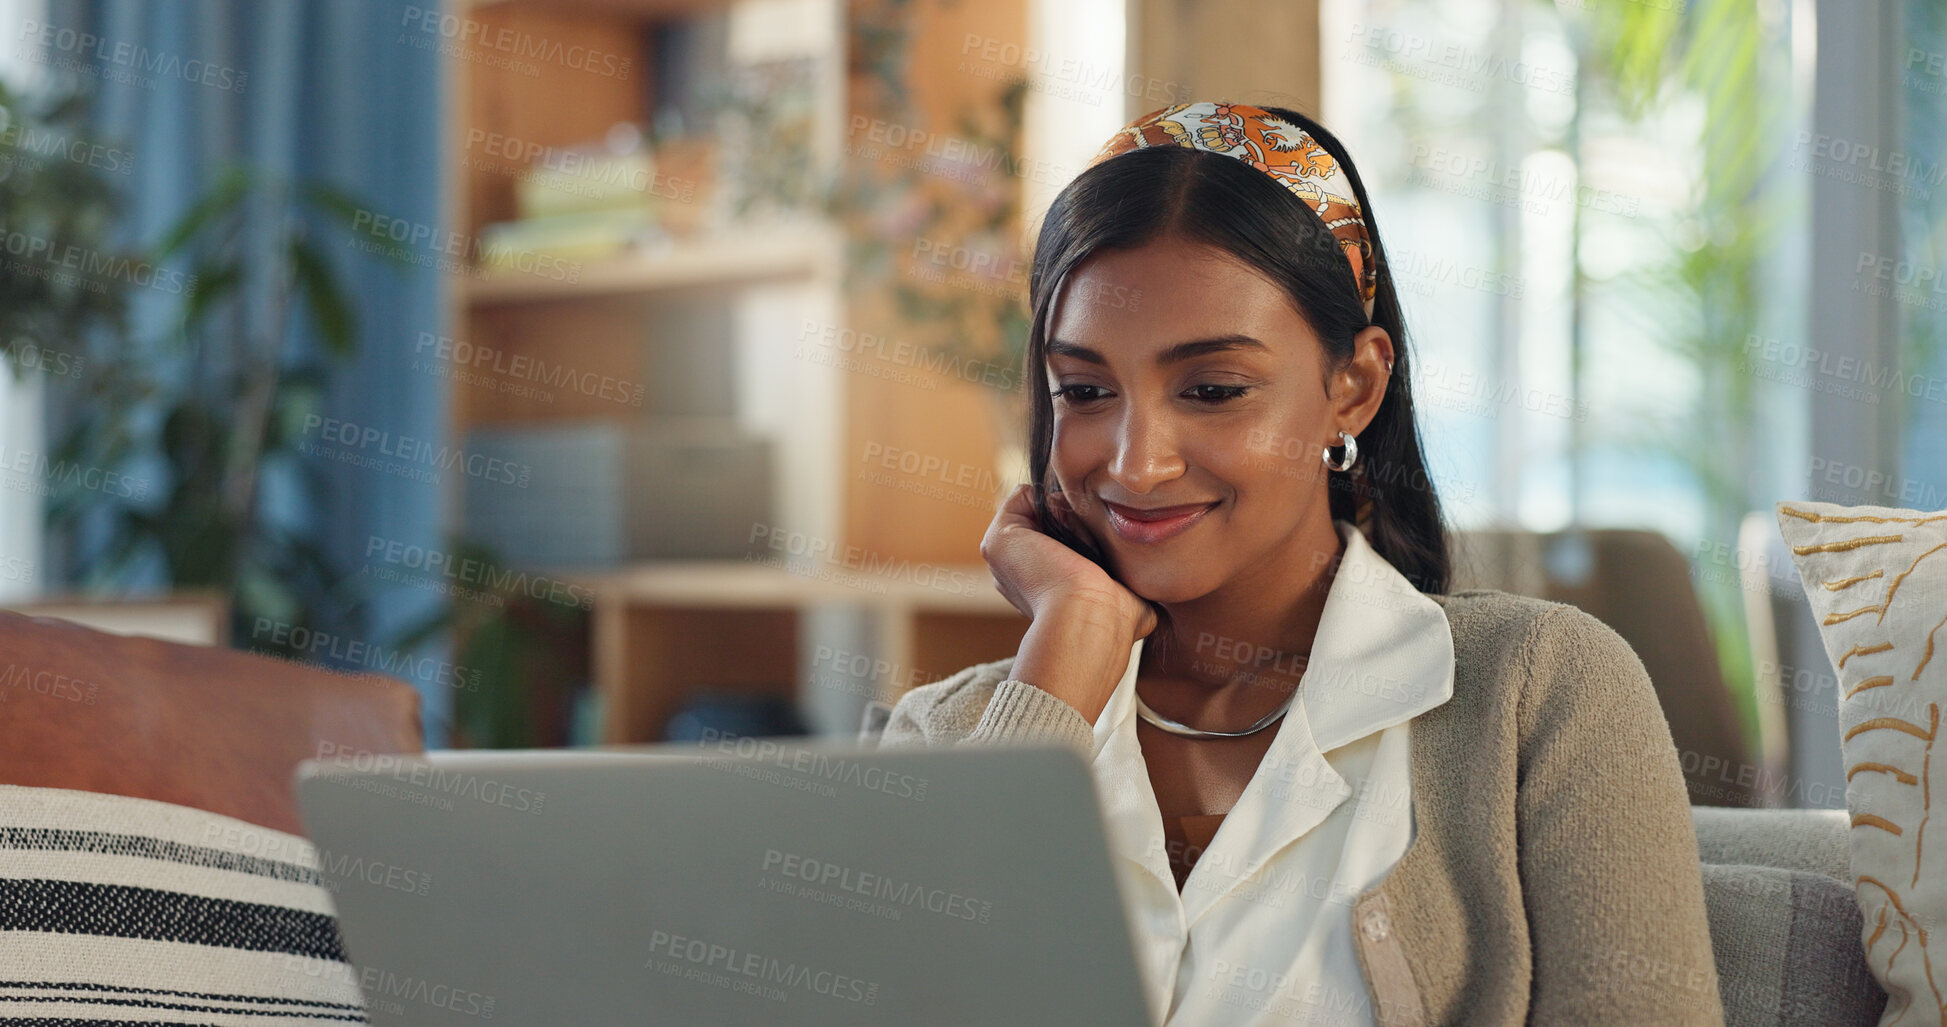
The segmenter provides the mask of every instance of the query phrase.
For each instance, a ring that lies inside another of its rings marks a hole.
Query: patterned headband
[[[1339,245],[1351,267],[1369,321],[1373,313],[1377,275],[1365,221],[1350,179],[1334,157],[1302,128],[1260,108],[1241,104],[1197,102],[1174,105],[1146,114],[1115,133],[1090,162],[1090,166],[1131,150],[1159,145],[1176,145],[1234,157],[1266,173],[1316,212]]]

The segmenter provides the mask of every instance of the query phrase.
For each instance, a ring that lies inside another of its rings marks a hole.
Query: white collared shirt
[[[1454,679],[1453,642],[1444,612],[1379,555],[1349,522],[1335,521],[1346,551],[1331,586],[1299,692],[1253,777],[1192,869],[1179,896],[1167,856],[1164,827],[1136,732],[1135,683],[1144,640],[1134,643],[1127,669],[1094,727],[1093,771],[1145,988],[1157,1024],[1373,1024],[1375,1017],[1354,947],[1351,904],[1386,875],[1411,843],[1409,720],[1451,698]]]

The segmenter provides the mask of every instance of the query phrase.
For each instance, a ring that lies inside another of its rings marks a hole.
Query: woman
[[[1668,727],[1640,661],[1616,633],[1572,607],[1483,590],[1447,594],[1449,551],[1415,426],[1401,309],[1364,189],[1342,145],[1313,121],[1289,110],[1200,101],[1154,111],[1119,132],[1050,207],[1033,257],[1028,367],[1046,375],[1031,412],[1031,481],[1007,498],[981,544],[1001,592],[1032,621],[1016,655],[910,691],[893,710],[881,744],[1066,743],[1093,771],[1151,1005],[1160,1023],[1722,1024],[1689,802]]]

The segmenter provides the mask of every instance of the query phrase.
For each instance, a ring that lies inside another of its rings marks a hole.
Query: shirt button
[[[1367,938],[1374,941],[1384,941],[1389,935],[1389,919],[1384,912],[1374,911],[1364,919],[1363,930]]]

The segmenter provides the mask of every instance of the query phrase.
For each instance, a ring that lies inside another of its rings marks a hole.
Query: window
[[[42,518],[41,496],[33,489],[0,488],[0,566],[33,570],[28,574],[0,574],[0,601],[15,601],[30,598],[40,593]],[[19,452],[43,452],[42,389],[34,371],[18,372],[10,361],[0,360],[0,447],[9,461]],[[0,82],[15,91],[33,87],[33,63],[22,60],[18,38],[0,47]],[[17,26],[42,19],[43,4],[38,0],[0,0],[0,25]]]
[[[1740,697],[1747,733],[1762,742],[1754,655],[1747,638],[1737,545],[1744,516],[1807,493],[1816,412],[1836,401],[1868,406],[1870,383],[1830,381],[1805,356],[1817,348],[1806,318],[1814,191],[1841,187],[1812,169],[1816,33],[1810,0],[1324,0],[1323,11],[1325,118],[1360,161],[1390,254],[1419,363],[1414,382],[1434,476],[1456,528],[1646,527],[1663,531],[1689,557],[1729,687]]]

